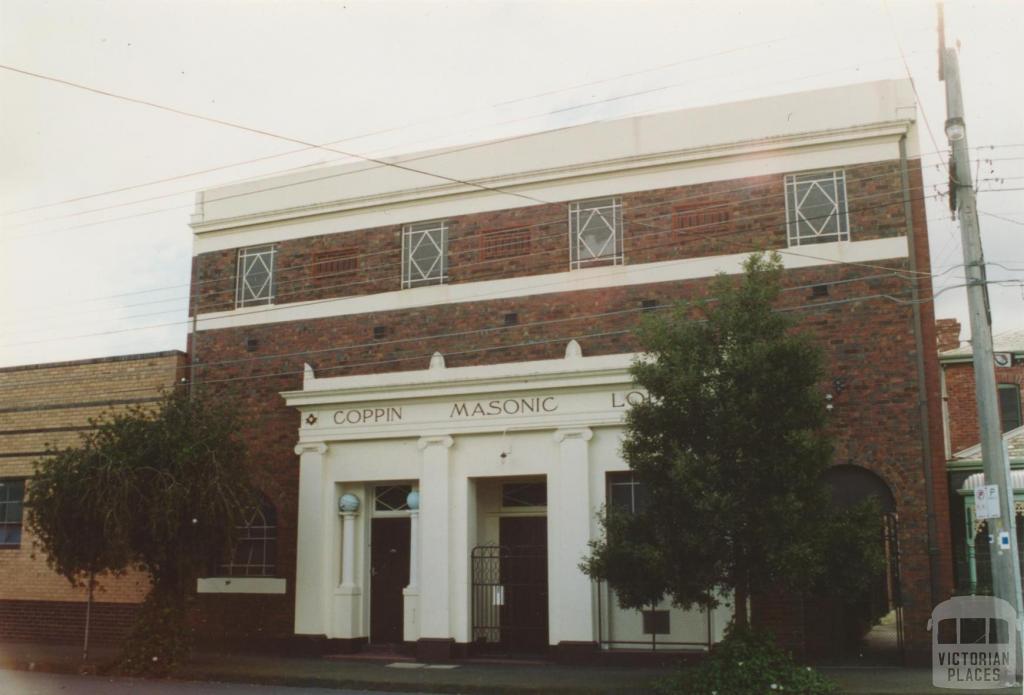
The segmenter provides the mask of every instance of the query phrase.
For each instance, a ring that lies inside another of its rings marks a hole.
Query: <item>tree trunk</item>
[[[749,588],[745,577],[737,580],[734,590],[734,624],[737,629],[746,629],[749,625],[748,608]]]
[[[89,574],[88,587],[84,637],[82,657],[82,662],[85,663],[88,659],[89,637],[91,617],[91,609],[93,601],[95,582],[95,573],[94,571]]]

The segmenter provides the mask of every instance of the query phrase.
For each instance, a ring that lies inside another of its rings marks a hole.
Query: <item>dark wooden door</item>
[[[499,531],[502,549],[501,564],[501,581],[504,587],[504,604],[501,611],[501,631],[503,644],[510,652],[543,652],[547,649],[548,635],[547,523],[546,517],[501,517]]]
[[[371,525],[371,551],[370,555],[371,573],[370,587],[371,591],[370,641],[375,644],[394,644],[403,642],[403,590],[409,583],[410,524],[409,518],[374,518]]]

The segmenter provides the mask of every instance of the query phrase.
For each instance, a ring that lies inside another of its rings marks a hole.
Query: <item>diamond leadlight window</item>
[[[262,246],[239,249],[238,260],[236,302],[236,307],[267,304],[272,303],[274,298],[274,259],[276,252],[274,246]]]
[[[374,512],[391,512],[406,511],[410,509],[408,502],[408,497],[413,488],[409,485],[395,485],[391,486],[376,486],[374,490]]]
[[[832,171],[785,176],[788,243],[792,246],[849,240],[849,225],[844,171]]]
[[[617,198],[605,198],[571,203],[569,211],[570,215],[570,245],[571,269],[577,269],[591,265],[619,264],[623,262],[623,233],[621,201]]]
[[[443,284],[447,279],[447,227],[445,223],[436,221],[409,225],[403,230],[402,269],[402,287],[407,288],[432,284]]]

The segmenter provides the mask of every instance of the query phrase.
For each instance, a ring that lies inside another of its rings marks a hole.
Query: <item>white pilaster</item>
[[[354,508],[346,509],[340,512],[342,526],[341,571],[340,584],[333,590],[333,613],[332,632],[327,636],[341,638],[351,638],[364,637],[365,633],[362,629],[362,604],[361,589],[357,569],[357,528],[358,502]]]
[[[593,435],[590,428],[558,429],[553,435],[561,453],[548,478],[548,560],[549,588],[549,642],[554,645],[564,642],[593,642],[595,637],[593,582],[577,567],[587,553],[590,536],[592,509],[589,487],[589,466],[588,443]]]
[[[341,588],[351,589],[356,587],[355,578],[355,526],[356,512],[341,512],[343,531],[342,554],[342,567]]]
[[[408,588],[412,590],[418,590],[419,584],[419,510],[412,510],[409,512],[410,524],[410,557],[409,580]]]
[[[419,546],[419,509],[409,511],[410,526],[409,579],[409,583],[403,590],[403,639],[407,642],[412,642],[420,638],[419,582],[419,565],[420,561]]]
[[[466,477],[460,476],[450,482],[451,496],[449,500],[451,524],[450,535],[451,541],[449,560],[451,635],[458,643],[467,643],[471,641],[470,589],[470,557],[471,553],[470,534],[471,515],[475,513],[475,507],[470,500],[470,482]]]
[[[421,530],[420,563],[420,638],[451,638],[450,599],[450,510],[449,487],[449,450],[455,441],[449,436],[422,437],[417,444],[422,453],[420,483],[420,526]]]
[[[324,551],[328,536],[330,517],[334,509],[324,509],[324,458],[328,448],[324,443],[315,442],[299,444],[295,449],[300,458],[296,572],[296,594],[295,633],[321,635],[327,632],[329,565]]]

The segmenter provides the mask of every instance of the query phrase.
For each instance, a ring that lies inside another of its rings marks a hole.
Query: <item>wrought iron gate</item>
[[[548,609],[547,548],[543,546],[509,546],[487,545],[474,548],[471,555],[472,639],[476,648],[483,650],[514,652],[537,652],[546,649],[548,638]]]
[[[886,559],[886,579],[889,599],[896,618],[897,645],[901,655],[904,648],[904,634],[900,562],[899,527],[898,516],[894,513],[883,514],[883,540]]]

